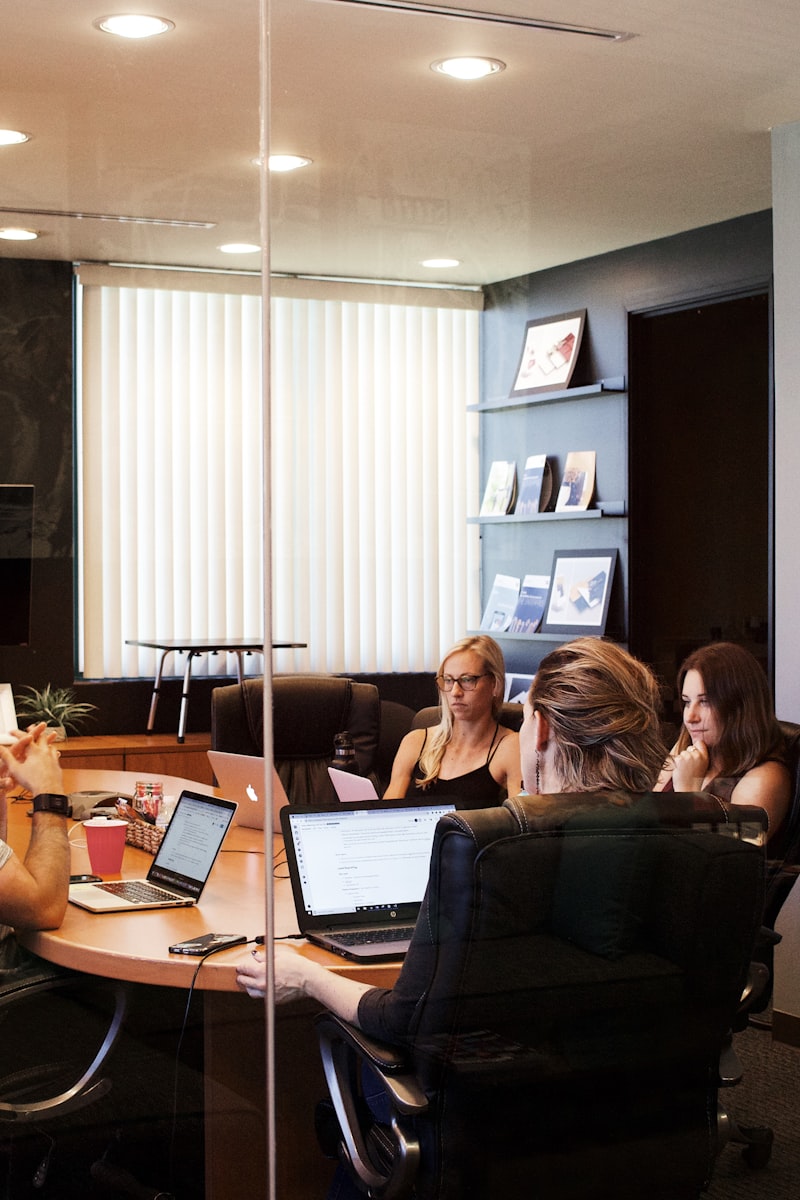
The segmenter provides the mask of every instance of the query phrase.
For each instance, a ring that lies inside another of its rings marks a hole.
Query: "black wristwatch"
[[[33,812],[50,812],[67,817],[71,817],[72,813],[72,808],[66,795],[62,794],[46,793],[35,795],[33,801]]]

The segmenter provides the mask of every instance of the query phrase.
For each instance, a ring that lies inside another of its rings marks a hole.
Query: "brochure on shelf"
[[[520,578],[497,574],[482,618],[480,628],[486,632],[501,632],[507,630],[511,621],[518,601],[520,589]]]
[[[545,605],[550,585],[550,575],[525,575],[517,603],[508,631],[518,633],[534,633],[538,629],[544,613]]]
[[[572,451],[568,453],[555,508],[556,512],[579,511],[588,509],[594,492],[596,461],[596,451]]]
[[[516,494],[516,461],[495,460],[491,466],[480,510],[480,516],[504,515],[512,510]]]
[[[521,516],[529,516],[548,509],[552,496],[552,469],[550,461],[544,453],[527,457],[515,512]]]

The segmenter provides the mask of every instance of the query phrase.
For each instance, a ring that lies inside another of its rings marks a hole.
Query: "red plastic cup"
[[[92,872],[100,876],[120,874],[125,846],[127,821],[100,817],[83,822],[86,835],[87,848]]]

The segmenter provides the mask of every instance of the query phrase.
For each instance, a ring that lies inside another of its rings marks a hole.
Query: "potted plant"
[[[77,733],[96,709],[95,705],[84,702],[77,702],[73,688],[53,688],[49,683],[41,691],[29,686],[16,700],[18,718],[24,720],[26,726],[42,721],[59,732],[59,740],[64,740],[69,732]]]

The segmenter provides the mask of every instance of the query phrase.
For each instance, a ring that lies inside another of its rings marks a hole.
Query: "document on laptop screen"
[[[433,833],[439,818],[454,807],[445,802],[439,807],[389,809],[377,811],[312,812],[292,815],[294,847],[306,912],[315,916],[353,912],[421,901],[428,881]]]

